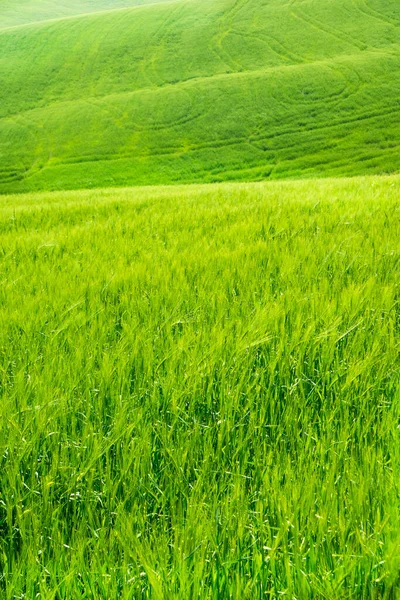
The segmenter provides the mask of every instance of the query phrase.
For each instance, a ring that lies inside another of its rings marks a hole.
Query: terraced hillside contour
[[[6,192],[122,185],[347,175],[397,172],[400,167],[400,11],[397,0],[169,0],[163,2],[92,0],[65,3],[25,0],[7,0],[0,5],[0,191]]]

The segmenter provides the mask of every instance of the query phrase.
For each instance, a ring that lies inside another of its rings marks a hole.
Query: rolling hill
[[[124,8],[130,8],[137,6],[154,3],[154,0],[70,0],[66,3],[55,0],[4,0],[0,6],[1,16],[1,28],[4,29],[26,24],[38,23],[43,21],[89,14],[93,12],[99,12]],[[157,0],[159,3],[167,0]]]
[[[130,185],[391,173],[400,169],[400,13],[397,0],[182,0],[146,3],[124,0],[118,2],[90,0],[66,3],[7,0],[0,5],[0,192],[8,192]]]
[[[255,600],[283,598],[302,600],[392,600],[400,598],[400,286],[400,13],[397,0],[0,0],[0,599],[87,600]]]

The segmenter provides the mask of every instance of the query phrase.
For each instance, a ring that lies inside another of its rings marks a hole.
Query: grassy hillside
[[[0,204],[1,253],[0,280],[0,598],[87,599],[254,599],[286,597],[303,600],[396,599],[400,593],[399,292],[400,177],[286,183],[282,182],[59,193],[2,197]]]
[[[126,8],[130,8],[142,5],[162,2],[167,0],[68,0],[68,2],[63,2],[59,0],[2,0],[0,7],[0,28],[3,29],[43,21],[83,15],[94,12],[98,12]]]
[[[73,188],[110,185],[216,181],[231,179],[253,179],[396,172],[400,168],[400,41],[398,0],[180,0],[133,7],[134,2],[93,1],[65,3],[6,0],[0,6],[0,191]],[[10,27],[24,21],[54,18],[58,19]],[[74,12],[89,12],[95,8],[103,12],[71,17]],[[104,12],[111,4],[119,9]]]

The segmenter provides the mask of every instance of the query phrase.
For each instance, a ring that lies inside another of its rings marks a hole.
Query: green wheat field
[[[74,0],[0,0],[0,600],[397,600],[400,596],[400,6],[396,0]]]

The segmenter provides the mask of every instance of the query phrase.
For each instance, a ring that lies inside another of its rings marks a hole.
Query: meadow
[[[70,0],[66,3],[58,0],[3,0],[0,7],[1,25],[1,29],[15,28],[22,25],[35,24],[39,24],[44,21],[52,21],[69,17],[86,16],[91,13],[95,13],[126,8],[131,8],[148,4],[160,3],[166,0]]]
[[[42,193],[0,197],[0,597],[5,600],[151,599],[235,599],[288,598],[292,600],[397,599],[400,594],[399,266],[400,176],[324,180]]]
[[[400,49],[398,0],[184,0],[144,3],[137,0],[89,0],[64,2],[46,0],[6,0],[0,3],[0,192],[12,192],[237,180],[255,180],[396,173],[400,167]]]

